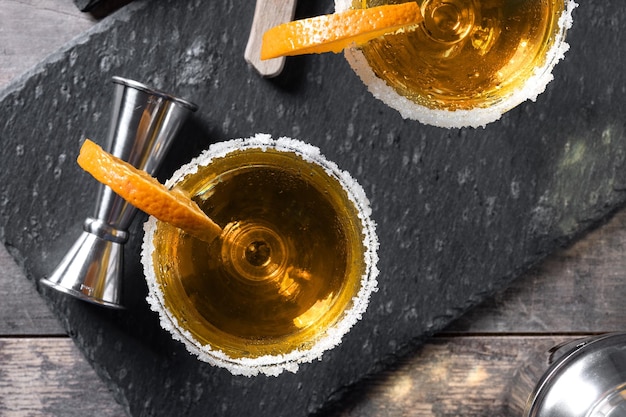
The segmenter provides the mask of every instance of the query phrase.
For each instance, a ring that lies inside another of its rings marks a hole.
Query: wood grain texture
[[[328,411],[328,416],[349,417],[421,416],[428,417],[494,417],[507,415],[514,376],[531,361],[539,367],[544,367],[548,349],[561,342],[573,340],[575,337],[527,337],[436,337],[421,349],[416,356],[404,360],[394,368],[354,388],[353,392],[337,409]],[[83,416],[87,415],[108,416],[124,416],[123,407],[113,402],[109,394],[86,363],[80,359],[79,352],[69,339],[42,339],[23,338],[0,340],[0,416]]]
[[[268,60],[261,60],[260,56],[263,34],[269,29],[275,26],[292,20],[296,9],[297,0],[256,0],[255,10],[248,41],[244,54],[246,61],[251,65],[264,77],[276,77],[282,70],[285,63],[285,57],[281,57]]]
[[[559,343],[572,340],[572,337],[497,337],[470,337],[436,338],[422,348],[419,354],[400,363],[396,368],[362,384],[340,410],[334,413],[334,417],[381,417],[404,416],[437,417],[519,417],[511,413],[523,406],[511,394],[519,388],[517,374],[532,365],[532,369],[547,369],[547,350]],[[521,389],[525,399],[533,386],[526,385]]]
[[[594,230],[570,247],[557,252],[529,272],[512,283],[510,287],[498,293],[487,302],[469,312],[447,329],[452,333],[594,333],[626,330],[626,305],[623,301],[626,290],[626,223],[626,212],[620,211],[605,224]]]
[[[57,339],[17,338],[15,339],[0,339],[0,415],[5,417],[22,416],[96,416],[117,417],[125,415],[123,408],[112,401],[111,395],[86,362],[81,359],[79,352],[70,339],[66,338]]]
[[[4,417],[43,417],[48,416],[81,417],[87,415],[111,417],[120,417],[126,415],[124,408],[115,401],[113,395],[82,356],[37,292],[34,283],[29,281],[4,246],[0,245],[0,415]],[[69,0],[0,0],[0,89],[68,41],[96,23],[94,17],[79,12]]]
[[[65,333],[54,316],[41,297],[35,292],[33,283],[27,280],[23,272],[17,265],[4,246],[0,245],[0,318],[0,335],[5,336],[44,335],[64,335]]]
[[[13,78],[33,66],[42,59],[59,48],[66,42],[93,25],[95,21],[91,16],[81,13],[70,1],[54,0],[0,0],[0,87],[6,84]]]
[[[570,247],[555,254],[482,305],[471,311],[420,349],[406,356],[397,366],[360,384],[338,410],[328,414],[344,417],[433,416],[507,417],[505,408],[512,379],[516,372],[531,361],[540,360],[547,349],[557,343],[590,333],[623,330],[626,326],[626,308],[623,302],[626,288],[623,284],[626,273],[626,212],[619,212],[609,222]],[[84,359],[35,291],[35,285],[27,279],[4,248],[0,246],[0,416],[123,416],[125,412]],[[0,0],[0,88],[70,39],[95,23],[93,17],[79,13],[70,0]]]

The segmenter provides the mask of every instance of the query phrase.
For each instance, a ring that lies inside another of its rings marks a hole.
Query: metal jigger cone
[[[123,245],[128,239],[128,230],[137,210],[106,186],[100,185],[94,218],[86,218],[83,227],[84,231],[51,275],[41,280],[42,284],[84,300],[107,307],[122,308],[120,301],[123,275]],[[189,114],[198,108],[195,104],[152,89],[140,83],[114,76],[115,92],[112,117],[106,149],[115,156],[152,175],[157,170],[179,129]]]

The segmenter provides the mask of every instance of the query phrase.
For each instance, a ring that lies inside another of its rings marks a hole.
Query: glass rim
[[[360,320],[368,305],[371,294],[377,290],[378,241],[375,222],[371,218],[371,208],[365,192],[358,182],[346,171],[341,170],[336,164],[325,158],[317,147],[298,140],[285,137],[274,139],[269,134],[259,134],[245,139],[235,139],[213,144],[198,156],[177,170],[165,184],[169,188],[183,180],[186,176],[197,172],[198,167],[209,165],[212,161],[236,151],[259,149],[264,151],[269,148],[280,152],[296,154],[308,162],[322,167],[327,174],[338,181],[353,204],[359,217],[364,247],[363,259],[365,268],[361,277],[359,290],[353,299],[353,303],[332,326],[324,330],[312,345],[304,349],[296,349],[284,354],[234,358],[208,345],[203,345],[187,330],[182,328],[175,317],[165,305],[163,294],[158,283],[151,254],[154,249],[153,237],[157,226],[157,219],[150,216],[144,225],[144,236],[141,253],[141,259],[148,288],[147,300],[152,310],[158,313],[162,329],[166,329],[174,339],[184,344],[188,351],[200,360],[226,369],[235,375],[253,376],[260,373],[275,377],[284,371],[297,372],[299,365],[320,358],[324,352],[337,346],[353,326]]]
[[[197,105],[187,100],[164,92],[158,89],[153,88],[143,83],[130,79],[119,76],[113,76],[112,81],[114,84],[118,84],[138,90],[150,95],[158,96],[162,98],[173,102],[193,112],[197,111],[198,107]]]

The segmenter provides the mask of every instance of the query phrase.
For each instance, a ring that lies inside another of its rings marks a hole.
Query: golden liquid
[[[456,110],[490,106],[520,87],[533,73],[536,67],[541,67],[545,62],[546,54],[559,32],[558,20],[565,7],[565,0],[418,0],[424,19],[419,28],[405,33],[390,35],[372,41],[364,45],[361,49],[373,71],[399,94],[423,106],[434,109]],[[354,7],[370,7],[383,4],[402,3],[407,0],[356,0]]]
[[[154,238],[153,264],[158,265],[157,279],[164,296],[165,306],[198,341],[228,354],[232,358],[285,354],[297,348],[309,348],[315,341],[317,336],[335,323],[352,304],[352,299],[359,291],[361,278],[365,270],[363,237],[357,211],[339,182],[320,167],[305,161],[295,154],[271,150],[250,149],[234,152],[216,160],[179,184],[180,188],[188,192],[208,215],[224,228],[221,238],[209,245],[159,221]]]

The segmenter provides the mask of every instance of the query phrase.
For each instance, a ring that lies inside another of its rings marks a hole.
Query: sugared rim
[[[539,94],[543,93],[546,87],[553,78],[552,71],[555,66],[564,56],[569,49],[569,45],[565,41],[565,34],[572,24],[572,12],[577,5],[573,0],[566,0],[566,6],[558,20],[559,30],[552,46],[548,52],[544,65],[535,69],[534,73],[523,85],[501,101],[487,108],[476,108],[469,110],[454,110],[432,109],[418,104],[399,94],[383,80],[377,77],[369,65],[364,55],[358,48],[353,47],[345,49],[344,54],[351,67],[364,83],[372,95],[400,113],[403,118],[416,120],[422,123],[445,128],[482,127],[497,120],[506,112],[527,100],[535,101]],[[337,12],[350,9],[352,0],[335,0],[335,8]]]
[[[296,350],[284,355],[269,355],[253,358],[232,358],[223,352],[215,349],[208,345],[203,345],[193,338],[190,332],[181,329],[174,315],[165,307],[163,295],[159,288],[154,272],[154,267],[151,254],[154,248],[153,239],[157,222],[154,217],[150,217],[144,225],[144,236],[141,258],[149,290],[147,300],[152,310],[159,314],[162,327],[170,332],[175,340],[182,342],[189,352],[197,356],[199,360],[228,369],[232,374],[252,376],[260,373],[275,377],[284,371],[297,372],[299,364],[309,362],[320,357],[324,351],[331,349],[340,343],[342,338],[361,317],[367,307],[371,293],[377,291],[377,281],[378,241],[368,199],[363,189],[349,173],[338,168],[336,164],[326,159],[316,147],[298,140],[282,137],[276,140],[266,134],[258,134],[246,139],[236,139],[214,144],[187,164],[178,169],[166,183],[166,186],[171,187],[189,175],[197,172],[199,166],[205,166],[215,159],[223,157],[232,152],[250,149],[260,149],[264,151],[269,148],[298,155],[306,161],[319,165],[332,177],[338,180],[355,206],[362,226],[363,235],[365,270],[361,278],[361,287],[350,309],[345,312],[339,322],[330,328],[326,332],[312,347],[305,350]]]

